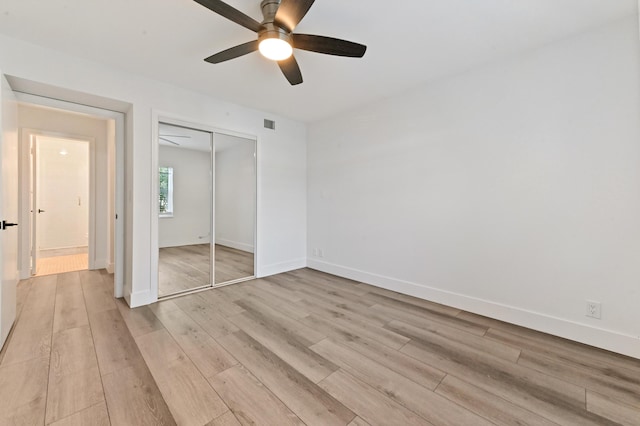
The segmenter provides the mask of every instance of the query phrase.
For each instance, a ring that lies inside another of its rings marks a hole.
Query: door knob
[[[15,223],[10,223],[4,220],[3,220],[1,225],[0,228],[1,229],[5,229],[9,227],[17,226],[19,224]]]
[[[38,213],[43,213],[46,211],[39,209],[38,208]]]

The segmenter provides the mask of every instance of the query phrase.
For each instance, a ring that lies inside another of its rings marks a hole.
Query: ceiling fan
[[[323,36],[293,33],[294,29],[306,14],[316,0],[262,0],[261,7],[264,19],[261,23],[257,21],[220,0],[194,0],[201,5],[226,18],[257,33],[257,39],[228,49],[208,57],[205,61],[216,64],[248,54],[258,50],[266,57],[277,62],[281,70],[292,86],[304,82],[298,63],[293,55],[293,48],[331,55],[362,58],[368,48],[360,44],[344,40]]]

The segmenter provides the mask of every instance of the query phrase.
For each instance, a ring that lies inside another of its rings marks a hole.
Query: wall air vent
[[[264,119],[264,127],[268,129],[275,130],[275,121],[266,119]]]

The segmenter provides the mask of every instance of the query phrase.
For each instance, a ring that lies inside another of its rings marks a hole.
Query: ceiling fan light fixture
[[[280,61],[290,58],[293,52],[293,49],[290,43],[280,38],[275,37],[273,38],[265,38],[260,41],[259,48],[260,53],[267,58],[271,60]]]

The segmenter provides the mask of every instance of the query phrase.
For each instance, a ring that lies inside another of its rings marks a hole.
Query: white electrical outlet
[[[319,249],[319,257],[322,258],[324,257],[324,251],[323,249]]]
[[[313,250],[313,256],[318,257],[318,250],[319,249],[315,248]]]
[[[586,316],[598,319],[601,319],[601,304],[600,302],[590,301],[586,301]]]

